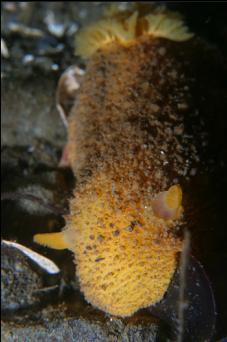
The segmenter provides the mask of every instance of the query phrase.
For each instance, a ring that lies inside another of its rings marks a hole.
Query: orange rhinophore
[[[181,251],[183,242],[179,235],[179,227],[182,222],[183,212],[181,180],[189,176],[190,168],[198,161],[197,151],[184,126],[190,107],[191,75],[186,71],[189,51],[195,42],[179,14],[157,8],[143,15],[138,11],[111,11],[100,21],[82,30],[76,41],[76,53],[88,60],[87,69],[69,119],[67,151],[70,164],[77,179],[77,183],[74,196],[70,203],[70,214],[67,218],[65,228],[61,233],[45,234],[38,234],[34,237],[35,241],[49,247],[60,249],[69,248],[75,255],[76,271],[79,278],[81,290],[88,302],[110,314],[121,316],[130,316],[139,309],[154,304],[162,299],[169,285],[177,264],[177,254]]]

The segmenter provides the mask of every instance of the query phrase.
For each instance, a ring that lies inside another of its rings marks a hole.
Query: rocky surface
[[[1,245],[1,275],[2,279],[1,284],[1,303],[3,311],[13,311],[34,305],[38,302],[34,295],[34,291],[40,288],[42,284],[39,277],[29,266],[25,257],[18,252],[13,250],[9,246]]]
[[[33,313],[22,317],[27,321],[26,325],[13,321],[9,323],[3,323],[2,328],[2,341],[51,341],[49,342],[61,341],[72,342],[70,341],[89,342],[104,342],[108,341],[115,342],[123,342],[155,341],[157,336],[160,337],[159,341],[166,341],[166,336],[163,332],[161,335],[156,320],[151,321],[149,317],[144,316],[143,322],[140,316],[140,322],[137,321],[126,323],[119,319],[110,318],[100,314],[91,308],[87,308],[86,313],[84,307],[81,311],[82,302],[79,306],[77,298],[77,307],[73,315],[67,312],[67,306],[64,304],[60,304],[43,309],[37,315]]]

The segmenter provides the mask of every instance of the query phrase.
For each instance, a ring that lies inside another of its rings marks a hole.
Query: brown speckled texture
[[[181,175],[186,176],[193,172],[191,166],[199,160],[198,147],[206,144],[206,133],[197,116],[199,110],[192,92],[197,81],[196,76],[195,62],[201,51],[205,53],[196,40],[182,43],[177,43],[162,39],[143,38],[143,41],[126,48],[119,46],[110,45],[92,57],[76,105],[73,110],[69,132],[72,150],[71,155],[73,169],[79,181],[81,177],[109,165],[112,169],[114,164],[118,170],[120,165],[124,168],[123,162],[133,172],[133,168],[137,171],[137,165],[132,166],[132,162],[139,163],[140,172],[133,173],[141,180],[141,184],[146,190],[152,184],[156,192],[163,189],[172,184],[174,178]],[[185,125],[190,119],[190,125]],[[172,175],[170,179],[168,170]],[[150,167],[148,171],[147,163]]]

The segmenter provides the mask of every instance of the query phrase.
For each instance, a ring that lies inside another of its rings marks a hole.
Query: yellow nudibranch
[[[131,315],[139,309],[152,305],[162,299],[169,285],[177,265],[177,255],[182,249],[183,242],[179,235],[179,226],[182,220],[182,190],[176,179],[185,163],[187,157],[179,146],[181,142],[179,133],[188,99],[187,78],[182,76],[181,56],[175,57],[175,52],[184,49],[184,44],[192,37],[179,15],[168,11],[155,10],[150,14],[143,16],[137,11],[133,13],[127,12],[113,13],[90,27],[84,29],[77,37],[77,53],[89,59],[86,71],[77,99],[70,115],[68,138],[68,148],[70,164],[77,179],[77,183],[73,198],[70,202],[70,213],[66,218],[66,228],[60,233],[36,234],[33,241],[57,249],[70,249],[75,255],[76,270],[80,283],[80,287],[87,301],[105,312],[122,317]]]

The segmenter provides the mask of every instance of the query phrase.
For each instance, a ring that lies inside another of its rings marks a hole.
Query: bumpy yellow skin
[[[131,196],[129,201],[123,201],[124,191],[129,193],[125,195],[128,200],[130,195],[129,182],[121,192],[121,184],[114,183],[110,173],[92,178],[83,190],[71,203],[71,212],[76,214],[70,216],[67,229],[65,233],[66,241],[75,254],[78,275],[80,280],[80,285],[86,299],[95,306],[113,315],[122,316],[129,316],[139,309],[155,303],[161,299],[166,291],[176,267],[176,254],[181,248],[181,242],[173,237],[169,231],[166,223],[161,219],[155,218],[150,207],[146,206],[142,197],[139,201],[139,193]],[[115,192],[111,191],[114,184]]]
[[[87,300],[95,306],[113,315],[129,316],[139,309],[155,303],[164,296],[177,264],[177,253],[181,250],[182,241],[176,236],[178,221],[161,219],[154,215],[152,208],[152,200],[156,194],[169,188],[173,183],[173,177],[180,172],[177,163],[178,159],[170,151],[178,141],[177,134],[168,135],[165,131],[171,124],[171,115],[176,117],[176,126],[182,119],[182,113],[178,113],[174,105],[170,106],[165,94],[167,88],[174,95],[179,85],[177,75],[167,77],[167,73],[178,72],[175,66],[172,52],[177,44],[160,39],[153,40],[149,37],[144,37],[139,42],[126,47],[113,43],[100,50],[92,56],[88,64],[88,69],[75,106],[72,111],[69,127],[69,154],[71,164],[77,178],[77,186],[75,192],[75,198],[71,200],[70,213],[64,233],[68,246],[75,254],[76,267],[80,282],[81,289]],[[182,152],[175,149],[176,155],[182,157],[181,168],[186,158]],[[165,159],[159,152],[165,148]],[[169,164],[172,169],[171,178],[168,170]],[[166,163],[167,167],[162,166]]]

